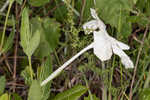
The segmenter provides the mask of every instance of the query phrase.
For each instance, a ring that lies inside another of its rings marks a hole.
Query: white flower
[[[92,32],[93,32],[94,36],[94,42],[93,42],[89,45],[83,49],[78,53],[66,62],[54,72],[47,78],[41,83],[41,87],[42,86],[46,84],[51,80],[55,78],[58,74],[62,72],[63,68],[64,69],[77,58],[85,52],[90,49],[94,48],[94,53],[101,61],[105,61],[111,58],[112,54],[113,53],[117,55],[121,58],[121,61],[126,68],[132,68],[134,67],[133,63],[130,59],[123,51],[124,50],[128,50],[129,48],[129,46],[121,42],[120,42],[112,37],[108,35],[105,24],[100,20],[96,13],[94,9],[91,9],[91,14],[94,19],[94,20],[88,22],[83,25],[83,27],[86,33],[88,34]]]
[[[104,21],[101,21],[97,15],[95,10],[93,9],[91,9],[91,14],[94,19],[95,20],[92,20],[88,22],[83,25],[83,29],[84,29],[86,34],[88,34],[92,32],[93,32],[94,37],[93,48],[94,49],[94,53],[101,61],[105,61],[110,59],[113,53],[119,56],[121,59],[122,64],[126,67],[124,68],[133,68],[134,66],[132,61],[131,60],[126,54],[123,50],[128,50],[129,48],[129,46],[123,43],[108,35],[108,34],[106,30],[106,25],[102,22]]]

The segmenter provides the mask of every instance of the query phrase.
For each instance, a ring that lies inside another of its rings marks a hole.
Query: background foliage
[[[8,0],[9,4],[4,0],[0,0],[0,66],[0,100],[102,100],[104,86],[107,91],[107,100],[150,100],[150,75],[149,67],[150,65],[150,36],[149,32],[150,14],[150,0]],[[41,88],[40,83],[56,69],[78,52],[93,41],[92,35],[85,35],[82,26],[87,21],[91,20],[90,8],[95,8],[99,16],[107,26],[107,30],[110,35],[127,44],[130,46],[130,51],[127,52],[135,64],[135,69],[125,69],[121,64],[117,56],[113,56],[110,61],[105,62],[105,69],[102,69],[101,61],[90,51],[85,53],[70,65],[55,79]],[[106,75],[104,80],[102,75]],[[6,9],[2,10],[5,5]]]

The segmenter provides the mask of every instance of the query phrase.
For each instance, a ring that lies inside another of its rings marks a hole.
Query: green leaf
[[[66,5],[63,5],[59,6],[59,4],[63,1],[56,0],[55,3],[56,1],[56,6],[57,6],[55,10],[54,11],[54,18],[57,18],[55,19],[61,22],[64,23],[64,21],[67,17],[68,10],[67,9]]]
[[[15,1],[21,5],[23,1],[24,0],[17,0]]]
[[[145,9],[146,5],[148,2],[147,3],[148,0],[142,2],[141,0],[137,0],[136,5],[136,9],[137,7],[139,11],[140,10],[142,13]]]
[[[92,95],[92,97],[90,97],[90,95],[88,97],[84,97],[84,100],[101,100],[94,95]],[[92,99],[91,99],[92,98]]]
[[[29,43],[29,47],[30,46],[27,50],[29,56],[33,56],[32,55],[37,48],[40,42],[40,32],[37,30],[34,34]]]
[[[52,68],[51,59],[49,55],[46,60],[42,65],[43,66],[39,68],[41,69],[37,72],[40,73],[38,75],[39,77],[38,78],[40,81],[40,83],[49,76],[52,72]],[[42,100],[47,100],[50,94],[50,90],[51,82],[47,83],[46,85],[42,86]]]
[[[0,100],[10,100],[10,96],[6,93],[4,94],[1,96],[0,95]]]
[[[47,41],[46,41],[43,28],[41,24],[42,24],[42,19],[39,18],[39,17],[36,17],[32,18],[30,22],[31,22],[32,31],[35,32],[38,28],[41,34],[40,35],[40,41],[39,45],[34,54],[34,56],[37,56],[38,58],[42,58],[50,54],[50,50],[51,50]]]
[[[49,55],[52,51],[47,41],[44,39],[41,39],[41,41],[34,55],[40,58],[43,58]],[[42,36],[40,37],[42,38]],[[43,40],[43,41],[42,42],[42,40]]]
[[[2,49],[2,53],[6,52],[13,46],[13,42],[15,34],[15,21],[13,17],[12,21],[13,19],[12,24],[13,22],[13,29],[10,34],[5,43],[3,48]]]
[[[17,93],[13,93],[12,95],[15,99],[16,100],[22,100],[21,95],[20,97]]]
[[[40,17],[36,16],[37,17],[33,17],[30,21],[32,33],[35,33],[37,30],[37,28],[40,32],[41,33],[43,34],[42,24],[41,26],[42,19]],[[41,36],[42,36],[42,35],[41,34]]]
[[[132,3],[128,0],[110,0],[112,1],[104,0],[96,0],[96,6],[98,9],[99,14],[100,18],[104,20],[105,24],[109,24],[113,27],[117,28],[118,32],[122,34],[126,34],[123,36],[127,35],[126,36],[130,35],[128,34],[131,33],[131,25],[127,26],[126,24],[127,22],[128,24],[127,19],[130,15],[130,9],[132,9]],[[124,29],[124,25],[128,30],[129,28],[130,32],[123,33],[125,32]]]
[[[28,95],[28,100],[42,100],[41,97],[42,97],[42,93],[40,84],[37,80],[33,80],[32,85],[30,87]]]
[[[146,88],[142,90],[139,94],[139,100],[150,100],[150,88]]]
[[[56,23],[56,20],[48,18],[45,18],[43,21],[43,27],[45,38],[45,39],[49,45],[49,46],[51,50],[52,53],[54,51],[52,50],[56,50],[54,49],[58,46],[60,34],[60,25],[57,21]]]
[[[21,76],[24,78],[25,82],[25,84],[30,85],[32,81],[31,76],[30,78],[31,73],[30,75],[31,71],[30,73],[30,67],[28,66],[26,66],[24,70],[21,72]],[[32,75],[34,75],[33,69],[32,71]]]
[[[81,19],[86,20],[89,18],[90,15],[91,17],[90,8],[93,8],[94,6],[94,0],[85,0],[85,5],[83,15],[82,17],[84,17]],[[80,11],[81,10],[83,6],[81,5],[83,5],[83,1],[82,0],[78,0],[76,4],[77,10]]]
[[[31,5],[36,7],[43,6],[51,0],[29,0],[29,2]]]
[[[29,20],[28,9],[26,8],[24,8],[22,13],[21,26],[21,34],[20,32],[21,42],[20,43],[23,48],[24,52],[27,54],[29,53],[25,50],[28,48],[30,39],[32,35],[31,36],[29,25]]]
[[[6,82],[5,76],[1,76],[0,79],[0,95],[3,93],[5,88]],[[1,99],[0,98],[0,100],[1,100]]]
[[[57,46],[59,41],[60,33],[60,24],[53,19],[47,18],[41,19],[38,17],[34,17],[36,18],[32,18],[30,22],[31,22],[32,30],[34,33],[38,28],[41,34],[40,37],[40,42],[38,48],[36,50],[34,55],[41,58],[48,56]]]
[[[56,96],[53,100],[78,100],[80,96],[82,96],[87,90],[87,88],[83,86],[79,85],[77,85],[72,88],[61,93],[60,93],[57,95]]]
[[[149,19],[144,15],[146,14],[141,14],[138,16],[132,16],[128,17],[128,19],[127,20],[133,23],[137,23],[138,25],[142,27],[146,27],[146,25],[150,23]]]
[[[38,31],[38,29],[32,34],[30,31],[29,24],[29,20],[28,9],[26,8],[25,7],[22,13],[22,18],[21,22],[22,20],[21,27],[21,45],[23,49],[23,50],[26,54],[28,56],[32,56],[32,55],[38,46],[40,42],[40,31]]]

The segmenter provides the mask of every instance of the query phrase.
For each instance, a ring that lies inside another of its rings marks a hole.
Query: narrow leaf
[[[21,45],[25,53],[28,54],[26,50],[28,47],[29,49],[29,42],[31,37],[29,25],[29,20],[28,9],[26,8],[25,7],[22,13],[21,26],[21,31],[20,35],[21,39]]]
[[[13,16],[12,21],[13,25],[13,29],[10,34],[9,37],[8,37],[6,42],[3,48],[2,49],[2,53],[5,52],[6,52],[13,46],[13,42],[15,34],[15,21]]]
[[[80,96],[82,96],[87,90],[87,88],[83,86],[79,85],[77,85],[72,88],[68,90],[63,92],[64,93],[60,93],[57,95],[56,96],[53,100],[78,100]]]
[[[40,82],[41,82],[50,75],[52,71],[52,68],[51,59],[49,55],[46,60],[42,65],[40,72],[39,78]],[[51,81],[50,83],[49,81],[49,83],[43,86],[42,89],[42,100],[47,100],[49,96],[50,92]]]
[[[12,95],[15,99],[16,100],[22,100],[21,96],[20,96],[16,93],[12,94]]]
[[[5,76],[1,76],[0,79],[0,95],[4,92],[6,81]],[[0,100],[1,100],[1,99],[0,98]]]

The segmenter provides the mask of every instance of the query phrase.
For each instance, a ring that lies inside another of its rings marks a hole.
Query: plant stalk
[[[108,79],[106,78],[107,76],[104,72],[104,75],[102,77],[103,82],[102,93],[102,100],[107,100],[107,87],[105,83],[105,79]],[[102,62],[102,70],[105,70],[105,64],[106,63]]]
[[[13,1],[9,3],[9,5],[6,17],[5,21],[2,35],[0,48],[0,53],[1,51],[4,43],[5,33],[8,20],[8,18],[12,4],[13,4]]]
[[[29,65],[30,71],[30,75],[32,80],[33,80],[33,76],[32,71],[33,73],[32,69],[31,58],[31,56],[28,56]]]
[[[74,13],[78,16],[80,16],[80,13],[75,9],[68,3],[64,0],[62,0]]]

